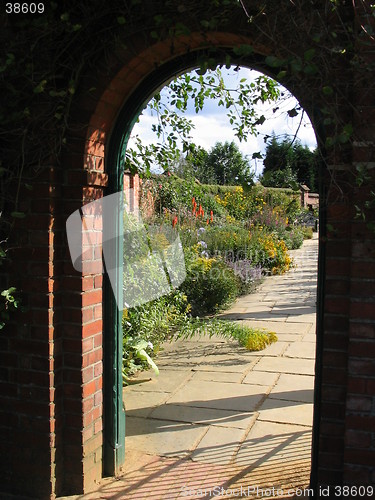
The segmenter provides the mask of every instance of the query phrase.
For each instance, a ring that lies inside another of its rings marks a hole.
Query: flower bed
[[[185,258],[186,278],[178,290],[146,304],[125,311],[123,324],[124,334],[124,372],[126,376],[139,367],[153,364],[151,356],[155,355],[164,340],[201,328],[195,318],[211,315],[229,306],[239,295],[253,291],[264,275],[285,273],[293,264],[287,250],[301,247],[304,237],[311,237],[311,230],[294,224],[303,211],[298,205],[298,195],[287,190],[266,189],[258,185],[246,192],[239,186],[234,187],[201,185],[193,181],[183,181],[175,175],[155,177],[147,182],[148,189],[143,196],[148,201],[152,192],[154,212],[146,211],[148,215],[146,222],[170,228],[180,234]],[[238,328],[229,322],[217,322],[214,327],[205,323],[206,331],[222,332],[239,340],[248,347],[263,346],[275,340],[274,336],[265,333],[246,330],[240,334]]]

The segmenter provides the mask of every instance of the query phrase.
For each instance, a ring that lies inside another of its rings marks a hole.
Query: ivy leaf
[[[316,51],[314,48],[312,48],[305,51],[304,56],[305,61],[310,61],[314,58]]]
[[[267,56],[265,60],[266,64],[271,67],[275,68],[280,67],[284,64],[284,61],[276,57],[272,56]]]
[[[324,86],[322,89],[323,94],[327,96],[334,94],[332,93],[334,92],[332,87],[330,86]]]
[[[254,49],[252,45],[245,44],[241,44],[239,47],[235,47],[233,50],[234,54],[238,56],[246,56],[251,55],[254,53]]]
[[[43,92],[47,83],[47,80],[43,80],[34,88],[33,92],[37,94]]]
[[[184,24],[180,22],[177,22],[175,26],[175,33],[178,35],[190,35],[191,32],[189,28]]]
[[[318,67],[313,63],[308,63],[304,68],[304,73],[307,75],[313,75],[317,73],[318,71]]]
[[[276,79],[280,80],[284,78],[287,74],[287,71],[283,70],[284,71],[281,71],[277,74]]]

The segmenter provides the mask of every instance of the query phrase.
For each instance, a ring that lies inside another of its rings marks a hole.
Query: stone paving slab
[[[306,359],[292,358],[278,357],[278,358],[262,357],[254,368],[254,370],[267,371],[274,372],[295,374],[310,375],[314,375],[315,360]]]
[[[259,414],[258,421],[266,421],[279,423],[294,424],[307,426],[311,426],[313,415],[313,404],[297,402],[293,400],[281,400],[273,398],[268,398],[259,409]],[[299,397],[300,391],[293,391],[289,396],[294,399]],[[296,392],[296,396],[292,393]]]
[[[261,351],[256,351],[255,350],[254,355],[259,356],[276,356],[274,357],[282,356],[289,346],[289,342],[281,341],[281,339],[279,339],[279,341],[272,344],[268,346],[264,349]]]
[[[201,440],[209,428],[207,425],[194,425],[187,423],[173,422],[165,420],[127,416],[126,421],[126,429],[125,448],[127,447],[131,450],[136,450],[153,455],[183,457],[189,455]]]
[[[248,373],[241,383],[245,384],[262,385],[270,388],[275,385],[280,376],[279,372],[275,373],[269,372],[256,371],[252,370],[252,371]]]
[[[223,382],[240,383],[245,375],[241,372],[210,371],[202,370],[197,371],[193,371],[192,380],[197,381],[203,380],[206,381]],[[193,370],[198,370],[197,368]],[[254,362],[255,365],[255,359]]]
[[[303,358],[311,359],[315,359],[315,355],[316,349],[315,342],[297,341],[289,345],[282,354],[286,357]]]
[[[211,427],[209,429],[191,455],[192,460],[202,462],[220,465],[227,465],[231,463],[245,436],[243,429],[238,429],[222,427],[221,428]]]
[[[168,399],[168,403],[178,403],[176,404],[186,403],[190,406],[252,412],[256,410],[257,406],[261,403],[266,394],[263,387],[258,385],[225,383],[221,382],[201,381],[191,380]]]
[[[164,403],[170,395],[170,393],[164,392],[133,391],[129,388],[125,388],[124,393],[123,400],[126,414],[134,416],[142,417],[146,417],[150,415],[154,408]]]
[[[246,429],[253,423],[257,415],[254,413],[229,410],[206,408],[208,407],[194,407],[187,404],[181,405],[168,403],[155,408],[151,414],[151,418],[170,420],[178,422],[216,426],[229,428]]]
[[[166,393],[175,391],[177,387],[190,379],[193,375],[190,369],[186,369],[182,370],[163,370],[156,376],[153,370],[144,371],[137,374],[132,378],[132,383],[124,389],[124,397],[126,398],[128,393],[137,392],[162,392]]]
[[[315,325],[315,320],[314,322],[300,323],[290,323],[286,324],[282,322],[276,321],[249,320],[245,320],[243,324],[257,328],[266,329],[266,330],[275,332],[278,335],[284,333],[289,335],[293,334],[300,335],[307,333],[309,333],[312,326]]]
[[[238,465],[257,467],[267,463],[278,462],[282,461],[284,468],[287,462],[296,462],[301,459],[310,459],[311,437],[311,428],[288,424],[269,422],[257,421],[252,428],[246,439],[242,444],[235,458],[235,464]]]
[[[269,398],[285,399],[289,400],[309,403],[313,403],[314,381],[314,377],[310,376],[285,374],[280,374],[278,379],[269,394]]]

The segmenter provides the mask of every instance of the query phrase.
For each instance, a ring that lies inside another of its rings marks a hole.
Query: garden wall
[[[375,274],[374,233],[363,218],[357,216],[356,206],[367,208],[374,185],[375,89],[371,71],[363,74],[362,66],[375,63],[375,52],[372,37],[366,37],[361,27],[373,23],[373,18],[361,2],[355,10],[343,5],[340,20],[325,2],[307,3],[289,2],[285,12],[257,13],[257,23],[251,24],[240,6],[230,9],[225,20],[212,26],[208,24],[222,10],[205,1],[188,8],[178,3],[173,11],[176,19],[189,25],[189,31],[184,33],[161,30],[158,36],[134,30],[101,58],[86,61],[70,113],[66,144],[59,158],[50,157],[32,180],[33,191],[23,187],[20,192],[21,206],[27,217],[17,221],[11,236],[11,265],[7,269],[13,284],[22,290],[27,311],[17,317],[0,335],[1,366],[0,435],[1,491],[40,499],[53,498],[57,495],[76,494],[94,489],[103,475],[103,443],[108,439],[103,430],[103,339],[114,335],[111,330],[103,330],[104,295],[100,245],[102,229],[99,219],[94,227],[87,229],[98,245],[98,250],[85,257],[88,266],[81,274],[72,267],[65,231],[66,218],[81,206],[110,193],[111,178],[116,174],[108,159],[110,140],[120,110],[131,104],[134,94],[149,77],[163,76],[164,81],[191,65],[184,57],[205,48],[208,59],[216,47],[216,56],[223,61],[233,48],[252,46],[255,53],[237,58],[238,63],[265,70],[277,77],[279,70],[264,63],[267,56],[289,57],[288,46],[305,62],[311,40],[306,33],[318,33],[320,18],[330,30],[336,29],[335,53],[324,43],[315,45],[315,55],[324,75],[295,71],[286,83],[305,107],[314,123],[325,163],[322,167],[320,255],[318,302],[318,329],[312,479],[312,485],[375,485],[375,412]],[[341,124],[352,123],[353,136],[336,144],[326,143],[334,127],[323,117],[327,94]],[[157,24],[152,14],[166,9],[163,2],[152,2],[134,22],[139,29]],[[351,53],[341,57],[337,44],[341,41],[342,18],[352,26]],[[366,179],[356,183],[355,174],[366,165]],[[256,2],[251,3],[251,12],[257,12]],[[334,92],[324,90],[327,81]],[[207,25],[201,25],[209,13]],[[291,29],[291,19],[297,24]]]

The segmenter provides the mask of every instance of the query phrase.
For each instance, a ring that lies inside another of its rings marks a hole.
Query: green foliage
[[[0,294],[0,329],[3,329],[7,323],[11,320],[12,315],[18,311],[23,311],[22,302],[19,293],[15,287],[12,286],[2,290]],[[6,260],[7,256],[5,251],[0,247],[0,266],[4,264]]]
[[[178,334],[178,338],[190,338],[196,335],[220,336],[229,339],[237,340],[241,346],[245,347],[248,351],[258,351],[262,350],[269,345],[277,341],[276,333],[262,329],[254,328],[234,322],[216,319],[210,319],[206,320],[197,318],[193,318],[182,327]]]
[[[155,176],[151,178],[153,195],[155,203],[155,212],[161,215],[167,210],[176,212],[182,217],[191,215],[193,197],[197,203],[203,207],[207,216],[212,210],[216,216],[223,216],[225,212],[221,206],[210,193],[210,189],[198,183],[193,179],[184,180],[172,174],[173,175]],[[146,190],[143,194],[144,198],[148,197]]]
[[[14,287],[10,287],[10,288],[2,290],[0,296],[0,329],[2,329],[11,318],[11,315],[16,311],[21,309],[21,299],[17,295],[17,289]]]
[[[297,176],[295,172],[293,172],[291,166],[284,167],[286,168],[270,171],[265,171],[260,178],[260,182],[266,187],[275,187],[279,188],[296,186],[297,182]]]
[[[278,235],[285,243],[288,249],[297,249],[301,247],[305,238],[305,234],[302,228],[297,226],[298,227],[287,227],[286,229],[279,231]]]
[[[199,255],[198,248],[185,249],[185,259],[187,271],[187,277],[179,288],[185,293],[192,308],[192,315],[199,316],[214,313],[231,304],[239,294],[239,282],[233,270],[228,267],[221,258],[209,258]]]
[[[172,337],[177,328],[187,320],[187,316],[190,310],[186,295],[180,291],[176,290],[168,294],[157,299],[133,308],[124,310],[122,326],[123,330],[123,373],[125,377],[146,366],[150,366],[156,369],[151,362],[152,358],[158,351],[161,343]]]
[[[302,146],[298,140],[293,141],[286,137],[281,141],[273,134],[267,146],[264,161],[264,169],[263,174],[260,180],[264,186],[273,187],[289,187],[298,188],[298,183],[307,185],[313,191],[317,191],[318,167],[318,161],[317,152],[311,152],[307,146]]]
[[[254,172],[251,172],[250,165],[248,159],[243,156],[238,147],[234,142],[226,142],[223,144],[218,141],[208,154],[206,162],[206,166],[208,170],[212,170],[215,174],[216,184],[223,185],[243,185],[250,186],[254,184]]]

